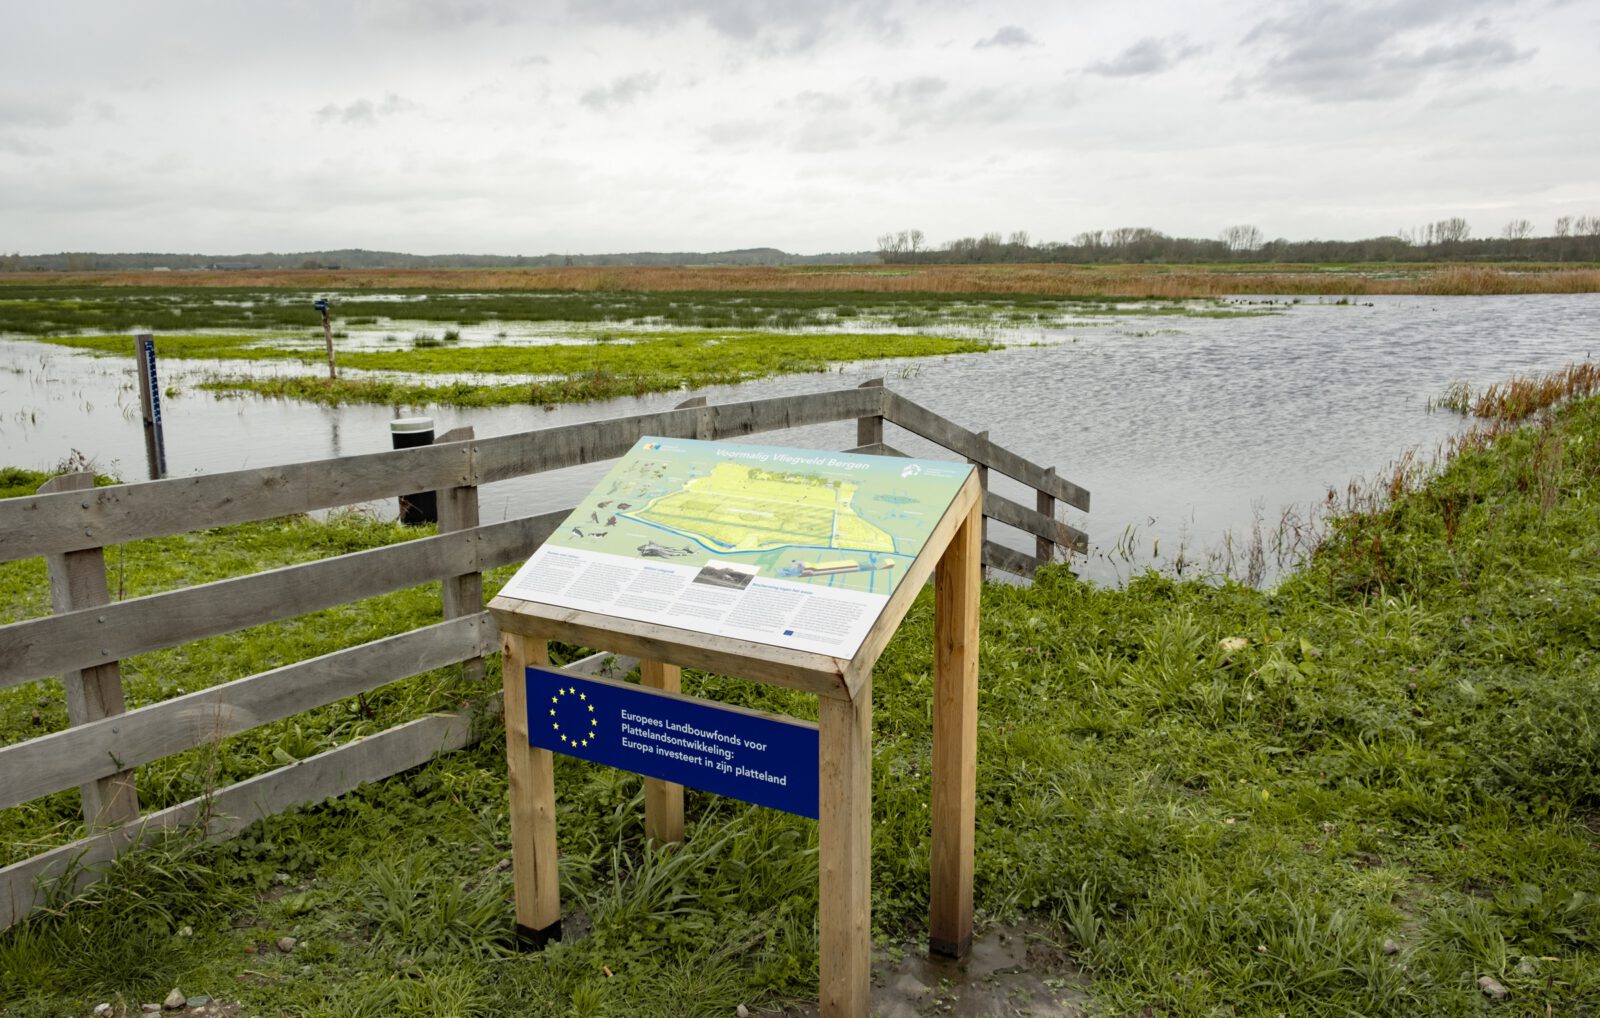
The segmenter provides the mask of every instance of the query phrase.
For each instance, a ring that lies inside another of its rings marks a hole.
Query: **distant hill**
[[[523,256],[461,254],[425,255],[354,249],[288,253],[220,255],[149,252],[127,253],[68,252],[37,255],[0,255],[0,271],[79,271],[279,269],[406,269],[592,266],[764,266],[818,264],[872,264],[881,261],[877,252],[860,252],[796,255],[774,248],[754,248],[715,252],[641,252],[583,255],[552,254]]]

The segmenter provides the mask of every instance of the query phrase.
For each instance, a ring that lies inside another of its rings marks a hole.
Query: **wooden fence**
[[[570,512],[562,509],[486,525],[478,521],[478,488],[487,483],[619,457],[642,436],[719,439],[855,419],[858,453],[901,455],[884,441],[887,422],[989,470],[1014,478],[1037,494],[1033,508],[985,490],[984,517],[1033,537],[1033,555],[986,539],[985,567],[1029,577],[1040,564],[1086,548],[1085,535],[1058,519],[1058,502],[1087,511],[1088,491],[891,391],[876,380],[857,388],[717,405],[696,398],[673,410],[481,439],[465,428],[440,436],[433,446],[95,489],[88,473],[54,478],[35,497],[0,500],[0,561],[45,557],[55,614],[0,626],[0,689],[58,676],[65,686],[70,728],[0,748],[0,809],[75,787],[81,789],[86,836],[0,869],[0,930],[12,926],[57,891],[81,887],[126,849],[180,828],[199,828],[206,837],[230,836],[256,820],[396,774],[474,741],[477,715],[497,708],[421,717],[165,809],[140,814],[134,768],[439,667],[457,665],[481,675],[485,658],[498,651],[498,631],[483,607],[482,573],[527,558]],[[390,498],[424,489],[438,492],[437,535],[114,603],[108,592],[103,550],[110,545]],[[137,655],[300,615],[441,579],[444,621],[126,711],[118,662]],[[577,672],[626,671],[635,663],[598,654],[568,667]]]

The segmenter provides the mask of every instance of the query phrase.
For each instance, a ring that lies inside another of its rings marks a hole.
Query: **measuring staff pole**
[[[162,479],[166,473],[164,438],[154,343],[151,334],[140,334],[135,337],[136,370],[139,380],[142,419],[149,474],[152,481]]]

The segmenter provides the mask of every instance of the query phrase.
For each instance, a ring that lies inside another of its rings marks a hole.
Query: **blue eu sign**
[[[811,818],[818,818],[818,732],[816,724],[760,714],[696,698],[616,681],[578,677],[529,666],[526,670],[529,741],[533,746]]]

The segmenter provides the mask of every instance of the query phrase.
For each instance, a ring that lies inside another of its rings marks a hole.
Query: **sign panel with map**
[[[845,658],[852,657],[909,566],[972,471],[966,464],[646,436],[623,457],[501,591],[504,596]]]

